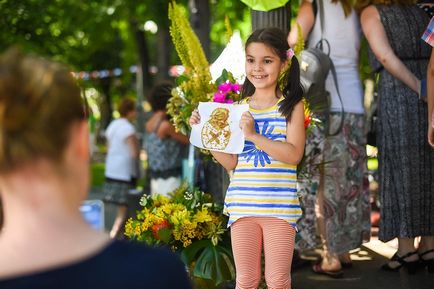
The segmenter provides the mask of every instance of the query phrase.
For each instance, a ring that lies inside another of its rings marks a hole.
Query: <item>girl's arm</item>
[[[304,112],[303,102],[301,101],[295,105],[291,118],[291,121],[287,123],[286,138],[286,142],[277,141],[271,140],[255,131],[254,126],[254,120],[250,113],[247,112],[243,114],[240,124],[241,127],[247,140],[252,141],[254,144],[273,158],[282,162],[293,165],[297,165],[301,160],[303,156],[305,143]]]
[[[229,171],[235,169],[236,166],[238,161],[238,155],[234,154],[230,154],[221,152],[214,151],[210,151],[213,156],[225,169]]]
[[[211,151],[210,151],[214,158],[227,170],[231,170],[235,169],[236,166],[238,161],[238,156],[235,154],[230,154],[221,152]],[[200,116],[197,110],[194,110],[189,120],[190,127],[191,126],[200,123]]]
[[[295,24],[296,22],[300,25],[302,32],[303,38],[306,39],[310,32],[315,22],[315,17],[312,5],[309,1],[303,1],[300,6],[298,14],[295,22],[292,29],[288,35],[288,43],[292,48],[296,44],[298,36],[298,30]]]
[[[372,5],[367,7],[362,11],[360,19],[364,34],[372,50],[378,60],[390,74],[402,82],[414,91],[419,94],[420,81],[404,64],[395,54],[390,45],[384,28],[381,22],[380,16],[375,6]]]

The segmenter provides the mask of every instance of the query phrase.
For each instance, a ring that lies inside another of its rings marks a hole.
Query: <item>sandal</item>
[[[341,270],[337,270],[329,271],[323,270],[322,266],[321,268],[321,263],[316,263],[318,264],[314,264],[312,268],[313,272],[317,274],[321,274],[326,275],[333,278],[341,278],[343,275],[343,271]]]
[[[429,273],[434,273],[434,258],[428,259],[424,259],[423,256],[428,254],[434,252],[434,249],[431,249],[419,254],[419,259],[422,265],[422,267],[427,267]]]
[[[353,263],[351,262],[341,262],[342,269],[343,268],[348,269],[353,267]]]
[[[407,269],[409,274],[413,274],[416,273],[417,269],[418,269],[419,259],[415,261],[405,261],[405,259],[418,253],[416,252],[410,252],[406,254],[403,256],[399,256],[397,251],[392,257],[388,263],[384,264],[381,268],[383,270],[387,271],[398,272],[403,266]],[[395,267],[391,267],[389,263],[393,261],[397,262],[400,264],[399,265]]]
[[[349,253],[347,253],[345,254],[339,255],[339,260],[341,264],[342,268],[347,269],[352,268],[353,264]],[[345,255],[345,259],[344,257]]]

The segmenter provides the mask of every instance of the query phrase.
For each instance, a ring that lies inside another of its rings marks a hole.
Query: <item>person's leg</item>
[[[322,244],[323,254],[321,263],[319,264],[321,271],[338,271],[342,268],[337,254],[330,251],[328,246],[326,230],[325,217],[324,206],[325,208],[324,199],[324,173],[322,170],[320,180],[320,184],[319,188],[317,192],[317,199],[316,210],[317,224],[320,237]],[[315,272],[319,270],[314,269]]]
[[[127,211],[128,213],[127,206],[125,205],[119,205],[117,212],[117,215],[109,235],[110,235],[110,238],[115,238],[119,237],[119,235],[123,230],[127,217]]]
[[[430,273],[434,273],[434,236],[423,236],[420,241],[418,251],[419,257],[422,262],[423,265],[427,266]]]
[[[381,269],[388,271],[397,271],[403,266],[407,268],[408,272],[412,274],[415,273],[419,265],[418,266],[419,261],[419,257],[415,249],[414,243],[416,239],[412,238],[398,238],[398,249],[397,251],[390,261],[383,265]]]
[[[428,251],[433,250],[434,250],[434,236],[422,236],[421,240],[419,244],[418,252],[421,254]],[[424,256],[424,259],[434,259],[434,251],[428,255]]]
[[[263,231],[264,254],[265,260],[265,278],[268,288],[279,289],[287,289],[291,288],[291,276],[290,276],[292,260],[294,250],[295,236],[295,231],[294,227],[284,220],[271,217],[265,217],[260,219],[260,223],[262,227]]]
[[[236,220],[231,226],[231,239],[236,271],[236,289],[251,289],[257,288],[261,278],[261,263],[262,241],[262,231],[259,225],[255,222],[253,217],[246,217]]]

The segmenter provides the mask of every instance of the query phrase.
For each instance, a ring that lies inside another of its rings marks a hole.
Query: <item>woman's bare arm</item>
[[[378,60],[389,73],[396,78],[401,81],[414,91],[419,94],[420,81],[405,65],[395,54],[389,43],[385,30],[381,22],[380,16],[375,6],[372,5],[365,8],[362,12],[360,18],[364,34],[373,52]]]
[[[288,36],[288,43],[292,48],[296,44],[298,36],[298,32],[296,22],[300,25],[302,32],[303,38],[306,39],[310,32],[313,27],[315,20],[315,16],[313,10],[312,4],[307,1],[303,1],[300,6],[298,14],[294,24]]]

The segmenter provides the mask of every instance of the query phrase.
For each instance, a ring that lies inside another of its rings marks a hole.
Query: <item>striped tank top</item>
[[[243,151],[238,157],[238,162],[233,174],[231,181],[226,194],[224,205],[224,213],[229,216],[228,227],[238,219],[243,217],[252,216],[259,216],[276,217],[286,221],[295,227],[296,222],[301,215],[301,210],[297,193],[296,174],[297,165],[290,165],[274,159],[255,145],[254,143],[246,140]],[[272,107],[262,110],[258,110],[249,108],[249,111],[255,120],[255,130],[264,136],[275,141],[286,141],[286,118],[278,111],[280,99],[278,103]],[[244,99],[241,103],[246,103],[248,99]]]

